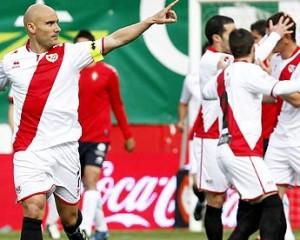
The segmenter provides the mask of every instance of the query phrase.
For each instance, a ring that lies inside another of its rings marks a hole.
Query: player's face
[[[233,23],[228,23],[230,24],[225,24],[224,27],[225,31],[223,32],[222,37],[221,35],[222,40],[221,44],[222,52],[226,52],[228,53],[230,52],[229,41],[229,36],[231,32],[235,29],[235,24]]]
[[[283,37],[276,45],[273,50],[272,52],[275,53],[282,53],[284,51],[285,47],[285,42]]]
[[[49,48],[59,43],[58,37],[61,30],[58,24],[58,18],[55,12],[51,11],[44,15],[39,17],[35,22],[35,37],[37,42],[42,46],[46,48]]]
[[[254,39],[255,43],[257,43],[261,40],[262,36],[255,30],[254,30],[252,31],[251,32],[251,33]]]

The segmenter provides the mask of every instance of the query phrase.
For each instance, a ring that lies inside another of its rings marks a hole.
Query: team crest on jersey
[[[58,54],[56,53],[52,53],[54,54],[47,54],[46,56],[46,60],[53,63],[58,59]]]
[[[291,64],[291,65],[288,66],[288,69],[289,73],[293,73],[295,71],[296,67],[296,66]]]

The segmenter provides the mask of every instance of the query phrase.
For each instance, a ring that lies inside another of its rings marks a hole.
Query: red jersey
[[[95,64],[87,67],[82,70],[79,82],[79,121],[82,127],[82,135],[79,141],[90,142],[110,142],[110,132],[112,124],[111,119],[111,108],[121,129],[125,139],[132,137],[127,120],[120,94],[119,79],[117,72],[113,67],[102,62],[99,62]]]
[[[277,123],[278,116],[280,112],[282,104],[282,100],[278,101],[280,102],[274,103],[263,103],[262,106],[262,131],[263,139],[269,139],[269,138],[275,127]]]

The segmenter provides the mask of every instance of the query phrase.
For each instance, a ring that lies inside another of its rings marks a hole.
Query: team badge
[[[47,54],[46,56],[46,60],[53,63],[58,59],[58,54],[56,53],[52,53],[54,54]]]
[[[293,73],[295,71],[296,67],[296,66],[291,64],[291,65],[288,66],[288,69],[289,73]]]

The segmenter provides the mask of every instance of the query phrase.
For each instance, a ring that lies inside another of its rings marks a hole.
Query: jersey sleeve
[[[217,81],[217,77],[219,74],[216,75],[216,76],[212,78],[203,86],[202,91],[203,99],[206,100],[214,100],[218,99]]]
[[[72,53],[71,59],[72,63],[76,68],[81,69],[87,66],[93,62],[97,62],[102,60],[103,59],[102,52],[102,39],[99,39],[95,41],[90,41],[80,42],[73,44],[68,44],[68,46],[71,50],[71,55]]]
[[[109,93],[110,101],[112,108],[113,112],[115,116],[119,126],[125,139],[131,138],[132,134],[130,130],[123,104],[120,91],[119,77],[117,71],[113,69],[112,68],[109,77]]]
[[[9,80],[4,70],[4,67],[3,62],[0,62],[0,90],[2,89],[8,84]]]
[[[258,60],[263,61],[267,59],[270,54],[271,54],[273,49],[281,38],[279,34],[274,32],[270,33],[272,34],[266,35],[260,40],[258,44],[255,45],[255,59]]]
[[[299,76],[299,68],[296,69],[295,74],[294,72],[295,77],[294,81],[281,81],[277,80],[268,74],[259,67],[255,66],[256,67],[251,70],[251,78],[247,81],[246,86],[250,92],[257,93],[261,93],[265,95],[270,95],[274,97],[278,96],[279,95],[288,94],[299,91],[300,89],[300,79],[295,76]]]

